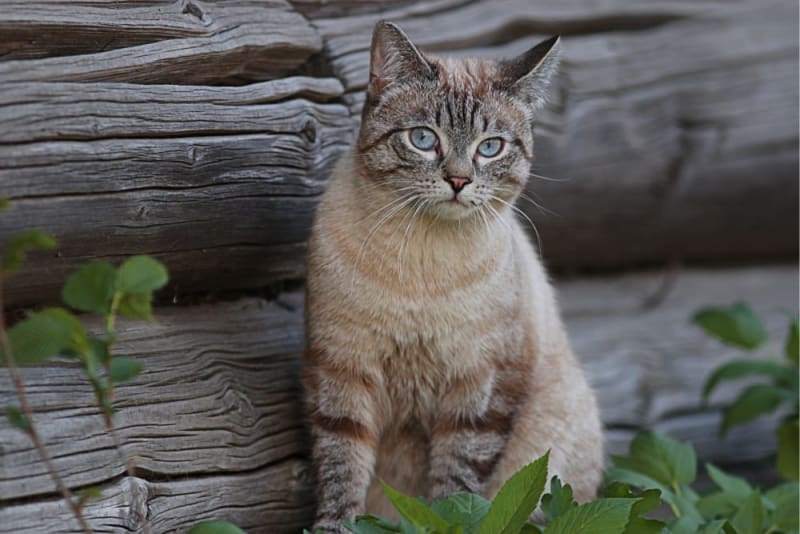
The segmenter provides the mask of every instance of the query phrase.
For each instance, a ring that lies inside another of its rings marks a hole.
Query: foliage
[[[798,357],[800,352],[798,340],[798,317],[790,318],[789,332],[784,345],[783,362],[772,360],[740,359],[732,361],[716,369],[707,380],[702,395],[707,400],[716,387],[723,382],[747,378],[759,378],[763,381],[747,386],[731,404],[724,408],[720,430],[723,434],[731,428],[772,412],[784,406],[788,414],[777,430],[778,448],[776,468],[783,477],[790,480],[798,480],[798,400],[800,393],[798,386]],[[753,350],[762,346],[767,339],[766,330],[760,320],[747,305],[739,303],[725,308],[709,308],[702,310],[695,315],[694,322],[703,328],[707,333],[728,344],[744,350]]]
[[[112,421],[114,411],[111,402],[114,386],[132,379],[142,371],[142,364],[133,358],[113,354],[116,333],[115,326],[118,315],[128,318],[152,319],[151,303],[153,292],[161,288],[168,280],[167,271],[159,262],[146,256],[131,257],[117,269],[107,262],[89,262],[68,278],[63,288],[62,299],[67,306],[78,311],[99,315],[103,318],[104,330],[99,336],[91,333],[76,315],[63,307],[52,307],[30,314],[10,328],[6,328],[3,312],[2,291],[5,280],[20,270],[29,251],[52,249],[56,244],[55,239],[35,228],[10,238],[6,244],[0,262],[0,364],[8,366],[21,406],[7,406],[5,412],[9,423],[30,436],[55,484],[74,514],[83,532],[91,532],[81,513],[87,501],[101,497],[100,489],[93,487],[84,488],[75,499],[56,470],[32,419],[32,409],[28,404],[21,376],[17,371],[17,366],[39,364],[57,357],[72,359],[80,363],[94,391],[108,431],[112,436],[118,452],[122,456]],[[0,198],[0,210],[7,210],[11,203]]]
[[[639,517],[659,505],[656,493],[636,495],[624,488],[612,495],[580,506],[573,500],[571,486],[562,484],[557,475],[551,478],[550,491],[545,493],[549,455],[548,453],[520,470],[508,480],[491,502],[478,495],[459,493],[430,503],[403,495],[384,484],[385,493],[401,516],[400,522],[392,522],[373,515],[360,516],[353,522],[342,523],[355,534],[401,533],[406,534],[522,534],[543,533],[547,534],[614,533],[625,534],[627,525],[633,521],[657,527],[658,533],[664,524]],[[547,525],[537,525],[529,522],[529,518],[539,504],[547,519]]]

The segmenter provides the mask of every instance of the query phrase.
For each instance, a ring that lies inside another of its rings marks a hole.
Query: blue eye
[[[409,130],[409,139],[413,146],[421,150],[426,151],[432,150],[438,143],[438,139],[435,133],[431,129],[424,127],[418,127]]]
[[[489,158],[495,157],[500,153],[504,146],[504,139],[496,137],[492,138],[486,139],[479,144],[477,148],[478,154],[484,157]]]

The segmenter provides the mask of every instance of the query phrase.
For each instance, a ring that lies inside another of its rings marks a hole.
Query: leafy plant
[[[614,495],[581,505],[573,500],[571,486],[562,484],[557,475],[551,478],[550,491],[545,493],[549,453],[520,470],[507,481],[492,502],[474,494],[460,493],[430,503],[404,495],[384,484],[384,491],[401,516],[400,522],[392,522],[374,515],[359,516],[354,522],[343,522],[344,527],[357,534],[401,533],[406,534],[424,533],[431,534],[531,534],[535,533],[556,534],[604,533],[613,534],[659,532],[664,524],[639,517],[659,505],[657,491],[635,495],[625,485],[619,485]],[[547,525],[537,525],[529,522],[529,518],[540,503],[547,520]],[[651,528],[651,530],[625,530],[630,523]]]
[[[23,382],[17,366],[39,364],[56,357],[65,357],[80,363],[94,390],[107,430],[111,435],[120,458],[132,477],[132,464],[123,456],[113,423],[114,409],[111,402],[115,386],[130,380],[142,371],[141,363],[130,357],[114,355],[113,350],[117,337],[115,326],[118,317],[152,320],[152,293],[167,283],[167,271],[159,262],[146,256],[131,257],[117,269],[107,262],[90,262],[79,269],[68,278],[63,288],[62,299],[66,305],[78,311],[99,315],[103,318],[104,330],[100,335],[91,334],[76,315],[62,307],[51,307],[31,314],[8,329],[3,314],[3,288],[5,280],[21,268],[29,251],[55,248],[56,243],[52,237],[38,230],[30,230],[7,241],[0,263],[0,363],[8,367],[21,406],[7,406],[5,411],[10,424],[29,435],[43,460],[57,488],[68,504],[84,532],[91,532],[81,512],[85,503],[100,496],[99,488],[86,488],[77,499],[66,486],[54,466],[32,419],[33,411],[27,399]],[[0,207],[8,208],[8,201],[2,201]]]
[[[785,406],[789,414],[777,429],[778,449],[776,467],[779,473],[788,480],[798,480],[798,400],[800,393],[798,386],[798,361],[800,350],[798,340],[798,319],[796,315],[790,321],[789,331],[784,347],[783,362],[772,360],[738,359],[725,364],[714,371],[708,379],[703,390],[703,395],[706,400],[721,382],[756,377],[767,380],[749,386],[729,405],[724,408],[720,430],[723,434],[733,427],[747,422]],[[728,307],[707,308],[697,313],[693,320],[710,335],[729,345],[746,350],[754,350],[762,346],[767,338],[766,330],[760,320],[747,305],[739,303]]]
[[[715,490],[701,497],[691,486],[697,478],[697,465],[695,453],[690,444],[678,442],[665,436],[650,432],[646,432],[639,435],[632,441],[628,457],[612,456],[614,466],[608,470],[606,476],[608,481],[626,483],[641,489],[654,488],[659,490],[661,499],[670,506],[673,517],[667,521],[667,532],[678,534],[702,532],[709,533],[745,534],[771,532],[797,533],[798,529],[798,483],[788,482],[765,492],[753,487],[743,479],[728,474],[711,464],[705,464],[707,473],[715,485]]]

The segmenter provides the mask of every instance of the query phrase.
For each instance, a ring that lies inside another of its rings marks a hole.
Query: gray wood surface
[[[298,378],[302,347],[302,293],[287,293],[272,302],[249,298],[234,302],[188,306],[164,306],[157,309],[157,323],[127,323],[123,327],[119,351],[141,358],[146,370],[137,380],[117,390],[117,424],[125,453],[136,459],[136,479],[128,479],[93,404],[92,392],[74,366],[64,363],[24,369],[24,378],[37,413],[36,421],[68,483],[73,486],[101,485],[105,496],[87,510],[97,532],[142,532],[136,513],[145,512],[155,532],[183,532],[194,521],[218,516],[236,521],[253,534],[291,532],[310,522],[312,508],[306,437],[302,422]],[[687,322],[700,306],[746,300],[766,319],[771,342],[759,355],[779,352],[787,326],[786,311],[797,308],[798,276],[796,265],[771,267],[681,271],[674,273],[647,272],[607,277],[571,279],[558,283],[563,309],[572,339],[600,399],[610,452],[623,452],[637,429],[654,428],[694,442],[702,459],[724,464],[763,459],[774,449],[773,420],[761,420],[734,430],[724,440],[716,437],[720,406],[734,397],[737,387],[724,387],[708,406],[701,405],[699,391],[711,367],[741,354],[714,341]],[[26,436],[0,421],[0,532],[71,532],[68,511],[53,495],[52,486]],[[0,373],[0,406],[15,402],[6,373]]]
[[[237,0],[220,3],[184,0],[148,6],[135,2],[112,2],[84,5],[60,1],[22,1],[0,2],[0,59],[0,81],[122,81],[144,83],[198,84],[231,81],[258,81],[287,75],[320,49],[322,44],[318,34],[304,17],[292,11],[286,2],[274,1]]]
[[[85,259],[150,253],[165,261],[173,275],[172,294],[179,299],[188,293],[256,288],[303,276],[304,240],[330,165],[347,146],[357,122],[366,75],[369,34],[378,17],[398,21],[426,50],[464,55],[511,56],[551,33],[563,32],[563,68],[549,105],[537,120],[538,174],[553,180],[532,177],[527,194],[552,214],[523,199],[520,204],[539,229],[544,257],[552,268],[594,270],[685,261],[763,260],[797,257],[797,5],[789,0],[609,1],[568,0],[530,5],[527,0],[410,2],[237,0],[229,2],[114,0],[0,2],[0,195],[16,200],[17,210],[1,219],[0,243],[20,229],[38,225],[56,234],[61,244],[53,255],[40,255],[15,281],[9,299],[15,306],[53,300],[66,273]]]
[[[2,215],[1,238],[35,225],[55,235],[60,245],[54,254],[40,254],[9,284],[9,301],[16,304],[57,300],[61,284],[71,270],[88,259],[146,253],[156,256],[170,268],[173,294],[231,288],[256,288],[275,280],[302,277],[305,242],[317,196],[323,191],[330,167],[349,137],[346,107],[332,101],[342,90],[337,80],[294,77],[235,88],[141,85],[134,98],[127,84],[104,83],[82,84],[56,83],[13,84],[0,91],[0,109],[8,109],[6,128],[0,134],[0,196],[12,192],[16,209]],[[38,139],[35,143],[13,144],[27,138]]]

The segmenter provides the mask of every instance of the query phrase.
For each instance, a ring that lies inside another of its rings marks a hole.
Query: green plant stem
[[[104,411],[103,412],[106,428],[111,437],[120,462],[125,466],[126,472],[129,478],[129,485],[132,498],[136,498],[133,489],[133,479],[135,475],[133,460],[123,453],[120,439],[113,422],[112,416]],[[116,317],[117,312],[123,293],[117,290],[113,296],[109,312],[106,318],[106,350],[110,357],[113,344],[116,337],[115,329]],[[142,523],[143,529],[145,534],[150,534],[151,530],[147,517],[138,518]],[[109,394],[109,402],[113,393],[113,385],[111,384]]]
[[[12,378],[22,411],[29,424],[28,433],[32,441],[47,469],[57,489],[69,506],[76,518],[82,530],[87,534],[93,534],[83,516],[80,508],[74,500],[71,492],[58,473],[46,448],[37,431],[33,421],[32,410],[28,402],[23,382],[12,353],[5,322],[3,295],[3,279],[0,275],[0,340],[8,369]]]

